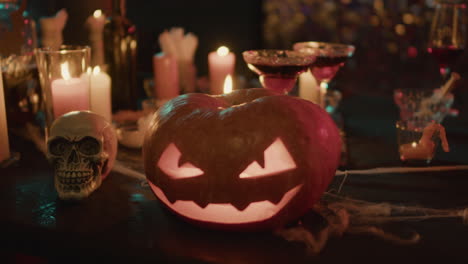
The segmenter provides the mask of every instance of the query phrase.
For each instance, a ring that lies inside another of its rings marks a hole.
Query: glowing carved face
[[[341,145],[338,129],[327,113],[317,105],[295,97],[280,95],[265,89],[240,89],[229,94],[217,96],[212,96],[198,93],[186,94],[173,99],[160,108],[154,116],[146,134],[143,149],[143,157],[146,175],[153,192],[166,207],[189,222],[207,227],[234,230],[257,230],[278,228],[300,217],[318,201],[335,174],[340,155]]]
[[[297,193],[301,189],[302,184],[296,185],[281,195],[280,199],[274,202],[267,200],[252,201],[244,208],[237,208],[230,203],[209,203],[205,206],[198,204],[192,200],[181,200],[177,199],[173,202],[169,201],[162,189],[150,182],[151,187],[160,200],[173,210],[182,215],[193,220],[231,224],[238,224],[262,221],[271,218],[281,210]],[[261,178],[269,177],[273,177],[296,169],[296,164],[284,144],[280,138],[276,139],[264,152],[264,166],[262,166],[256,161],[251,162],[237,177],[241,180],[250,181]],[[166,148],[161,155],[157,165],[169,178],[176,181],[180,180],[189,179],[195,180],[196,178],[204,176],[204,171],[191,163],[186,161],[182,161],[182,154],[175,144],[171,143]],[[223,190],[216,190],[222,193]]]

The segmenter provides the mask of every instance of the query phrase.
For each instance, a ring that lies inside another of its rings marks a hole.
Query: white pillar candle
[[[234,76],[235,59],[235,55],[226,47],[222,46],[215,52],[210,52],[208,56],[209,67],[210,87],[210,94],[222,94],[223,90],[224,82],[228,74],[229,75]]]
[[[157,99],[162,101],[171,99],[179,95],[179,70],[176,58],[173,56],[160,53],[153,56],[153,66],[155,82],[154,83],[154,95]]]
[[[0,71],[0,162],[6,160],[10,158],[10,152],[9,147],[8,132],[7,125],[6,112],[5,101],[3,84],[2,75]]]
[[[89,42],[90,40],[92,54],[91,63],[93,66],[104,65],[104,59],[103,36],[103,31],[106,18],[103,14],[101,10],[96,10],[92,15],[87,18],[86,24],[89,30]]]
[[[311,71],[307,71],[299,75],[299,97],[306,100],[319,104],[320,90],[314,77],[310,72]]]
[[[94,68],[90,78],[90,83],[91,87],[90,91],[91,95],[90,97],[91,101],[91,111],[104,117],[107,121],[112,122],[111,97],[111,79],[108,74],[100,70],[99,66],[94,67]]]
[[[56,118],[62,115],[71,111],[84,110],[90,110],[89,78],[85,76],[78,78],[71,78],[68,67],[68,63],[64,63],[61,65],[62,75],[63,79],[57,79],[52,81],[51,85],[52,101],[53,105],[54,117]]]

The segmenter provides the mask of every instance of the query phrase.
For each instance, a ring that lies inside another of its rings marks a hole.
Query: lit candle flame
[[[225,79],[223,92],[226,94],[229,93],[231,93],[233,89],[233,81],[231,75],[227,75],[227,77]]]
[[[411,145],[414,149],[415,148],[418,146],[417,142],[412,142]]]
[[[96,75],[100,73],[101,71],[99,66],[95,66],[93,69],[93,75]]]
[[[68,80],[72,79],[71,78],[69,70],[69,63],[67,62],[65,62],[61,64],[61,74],[63,78],[63,79]]]
[[[226,47],[226,46],[222,46],[217,49],[217,53],[218,55],[223,57],[228,55],[229,53],[229,48]]]
[[[99,10],[95,10],[93,14],[94,17],[96,18],[101,17],[103,13],[102,14],[102,10],[98,9]]]

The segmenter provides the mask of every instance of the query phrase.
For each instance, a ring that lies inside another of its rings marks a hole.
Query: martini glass
[[[243,52],[243,57],[249,68],[251,70],[258,74],[260,82],[264,88],[274,90],[286,94],[292,90],[299,74],[306,71],[315,60],[315,55],[289,50],[273,50],[266,49],[262,50],[251,50]]]
[[[355,48],[354,46],[350,45],[334,43],[320,42],[300,42],[294,44],[293,49],[307,54],[315,55],[317,60],[310,66],[310,70],[313,76],[314,76],[320,87],[319,99],[319,103],[323,108],[327,108],[325,105],[325,97],[330,82],[334,77],[340,68],[344,65],[348,58],[353,55]],[[329,99],[330,102],[340,101],[341,93],[333,93]],[[335,109],[337,105],[329,105],[334,109]],[[329,112],[333,110],[325,109]]]
[[[428,51],[430,54],[434,56],[439,66],[440,73],[443,79],[446,79],[455,63],[463,53],[466,41],[466,18],[465,14],[466,4],[461,1],[455,0],[439,0],[437,2],[429,36]]]

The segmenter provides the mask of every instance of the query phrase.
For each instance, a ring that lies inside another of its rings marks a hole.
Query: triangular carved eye
[[[265,149],[264,154],[264,159],[265,165],[263,169],[257,161],[252,162],[239,176],[241,178],[249,178],[264,177],[288,171],[298,168],[289,152],[280,138],[277,138],[270,146]]]
[[[179,161],[182,155],[178,148],[172,142],[163,152],[157,164],[157,165],[165,174],[174,179],[178,179],[195,177],[203,175],[204,173],[202,170],[196,167],[192,163],[187,162],[179,166]]]

